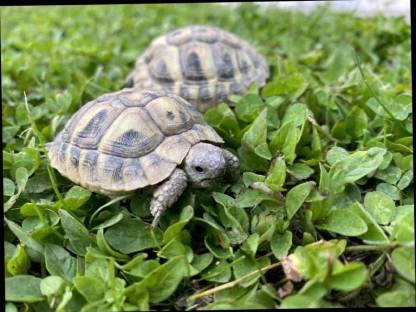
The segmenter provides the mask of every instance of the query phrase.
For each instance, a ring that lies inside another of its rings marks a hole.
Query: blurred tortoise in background
[[[154,217],[152,226],[156,226],[163,212],[176,201],[185,189],[188,183],[197,188],[209,187],[225,178],[236,177],[239,171],[239,160],[232,153],[215,145],[223,142],[222,138],[208,125],[203,121],[202,116],[195,107],[178,96],[156,91],[139,91],[131,89],[124,89],[117,92],[105,94],[86,104],[72,116],[64,128],[56,137],[54,141],[46,144],[52,167],[56,168],[62,175],[92,191],[112,196],[131,193],[139,189],[148,188],[154,193],[149,209]]]
[[[135,68],[128,76],[126,86],[141,89],[161,90],[179,95],[193,104],[202,112],[226,99],[231,94],[243,94],[252,83],[257,83],[258,88],[263,86],[269,74],[268,67],[265,58],[261,55],[247,42],[228,32],[215,27],[207,26],[188,26],[158,37],[151,42],[150,46],[136,61]]]

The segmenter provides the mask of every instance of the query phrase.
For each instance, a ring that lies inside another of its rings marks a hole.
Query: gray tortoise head
[[[191,148],[185,160],[184,169],[193,187],[198,188],[203,188],[211,186],[222,180],[226,172],[228,164],[223,149],[211,144],[204,143],[200,143]]]
[[[269,70],[265,58],[261,55],[246,41],[227,31],[211,26],[194,25],[178,29],[154,39],[150,45],[136,61],[135,69],[130,73],[127,79],[127,85],[136,87],[140,89],[147,89],[162,90],[179,95],[196,106],[200,111],[204,111],[222,101],[226,101],[228,96],[232,94],[243,94],[251,84],[255,83],[262,88],[269,74]]]

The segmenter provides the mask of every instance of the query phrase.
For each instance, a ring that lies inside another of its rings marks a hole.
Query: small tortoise
[[[126,86],[131,87],[136,86],[140,89],[148,89],[161,90],[179,95],[193,104],[202,112],[222,101],[226,101],[228,96],[232,94],[243,94],[252,83],[256,82],[259,87],[263,86],[269,74],[268,67],[264,57],[257,52],[249,43],[228,32],[215,27],[207,26],[188,26],[159,37],[152,41],[149,48],[137,59],[135,68],[128,76]]]
[[[139,189],[147,188],[154,192],[150,206],[150,210],[154,218],[152,226],[156,226],[163,212],[176,201],[185,189],[188,183],[197,188],[209,187],[225,178],[236,177],[239,171],[239,159],[230,152],[215,145],[223,142],[222,138],[208,125],[203,121],[202,116],[195,107],[178,96],[159,91],[141,91],[127,88],[117,92],[105,94],[86,104],[74,115],[54,140],[46,145],[51,163],[62,175],[92,191],[112,196],[131,193]]]

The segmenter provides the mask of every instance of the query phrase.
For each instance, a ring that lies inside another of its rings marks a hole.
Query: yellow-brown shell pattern
[[[223,143],[221,137],[208,125],[204,122],[200,113],[189,103],[178,96],[156,91],[147,91],[139,92],[132,89],[124,89],[117,92],[106,94],[84,105],[68,122],[52,143],[48,144],[48,154],[52,166],[58,170],[62,175],[79,184],[95,192],[111,195],[116,195],[128,193],[138,189],[157,184],[166,179],[184,159],[192,145],[202,141],[216,143]]]
[[[256,83],[260,88],[264,85],[269,73],[268,67],[265,58],[261,55],[247,42],[228,32],[215,27],[207,26],[188,26],[159,37],[153,40],[149,47],[137,60],[134,71],[128,76],[129,84],[140,89],[146,89],[161,90],[179,95],[194,104],[200,111],[204,111],[210,107],[226,99],[230,94],[243,94],[252,83]]]

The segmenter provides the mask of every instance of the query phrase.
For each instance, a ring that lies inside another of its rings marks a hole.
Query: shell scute
[[[124,110],[106,131],[101,140],[98,149],[101,152],[112,155],[122,157],[136,158],[142,156],[151,151],[165,138],[144,109],[131,107]]]
[[[165,135],[172,135],[186,130],[192,127],[193,121],[188,111],[174,99],[167,97],[159,97],[147,105],[146,109],[154,121]]]
[[[213,28],[214,27],[200,26],[195,26],[192,28],[193,38],[196,40],[207,43],[213,43],[217,41],[220,35],[217,29]]]

